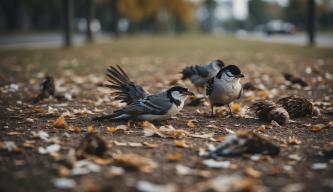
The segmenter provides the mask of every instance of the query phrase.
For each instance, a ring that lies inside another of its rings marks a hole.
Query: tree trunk
[[[315,0],[308,0],[307,7],[307,26],[308,40],[308,44],[312,46],[315,45]]]
[[[63,0],[63,25],[64,43],[63,47],[68,47],[72,46],[73,35],[74,19],[74,0]]]
[[[92,20],[94,16],[94,4],[93,0],[86,0],[86,21],[87,25],[86,32],[86,41],[89,43],[93,42],[93,36],[91,26]]]
[[[119,0],[112,0],[111,3],[111,12],[112,16],[111,29],[112,33],[116,39],[119,36],[118,23],[119,18],[117,5],[118,1]]]

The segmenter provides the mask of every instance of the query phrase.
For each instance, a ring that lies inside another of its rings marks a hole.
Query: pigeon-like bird
[[[216,75],[224,66],[224,62],[220,60],[215,60],[210,63],[206,65],[197,65],[191,66],[184,68],[182,72],[181,72],[183,76],[182,75],[182,80],[189,79],[197,88],[204,87],[207,81]]]
[[[109,84],[105,85],[115,91],[110,95],[114,96],[114,99],[127,104],[127,106],[122,109],[114,111],[114,113],[109,115],[93,118],[96,120],[101,120],[105,119],[114,120],[145,120],[149,121],[160,120],[164,120],[169,118],[175,115],[183,108],[186,98],[190,95],[195,95],[187,89],[179,86],[175,86],[165,91],[160,92],[156,94],[151,94],[144,90],[141,86],[135,85],[129,78],[122,68],[118,66],[117,67],[109,66],[107,75]]]
[[[40,85],[40,92],[37,97],[36,96],[33,100],[33,104],[34,102],[35,104],[44,99],[51,97],[55,95],[55,87],[54,78],[52,76],[48,75],[47,74],[45,78]]]
[[[227,105],[230,111],[230,115],[232,116],[232,113],[229,104],[235,100],[240,98],[243,90],[242,86],[240,82],[240,79],[244,77],[240,70],[237,66],[233,65],[230,65],[223,68],[218,72],[216,76],[210,79],[207,83],[206,91],[206,95],[207,95],[211,105],[211,114],[214,115],[214,106],[220,106]]]

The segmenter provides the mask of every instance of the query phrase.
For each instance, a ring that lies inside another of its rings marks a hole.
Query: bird
[[[202,88],[203,88],[208,80],[216,75],[225,65],[223,61],[219,60],[215,60],[210,63],[206,65],[197,65],[189,66],[183,69],[181,73],[182,73],[182,80],[190,79],[190,81],[194,84],[197,89]]]
[[[244,154],[264,154],[272,156],[276,156],[280,150],[278,145],[272,142],[272,139],[267,137],[268,136],[261,135],[253,131],[241,129],[236,132],[236,133],[228,135],[224,141],[219,145],[218,145],[216,149],[210,152],[210,157],[217,159],[222,156],[223,157],[238,156]]]
[[[240,70],[237,66],[233,65],[228,65],[220,70],[215,77],[211,78],[207,83],[206,90],[206,94],[210,103],[211,107],[211,114],[213,117],[214,113],[214,106],[220,106],[227,105],[229,109],[230,115],[233,116],[232,113],[231,109],[229,104],[235,100],[240,98],[242,94],[243,89],[241,83],[240,84],[240,79],[244,77]]]
[[[35,104],[42,100],[47,98],[52,97],[55,95],[55,87],[54,78],[52,76],[48,75],[46,75],[44,79],[40,85],[40,91],[38,95],[33,99],[33,103],[35,103]]]
[[[290,118],[288,111],[279,104],[275,104],[274,102],[270,101],[265,101],[261,100],[259,101],[254,102],[250,108],[256,115],[259,119],[270,122],[270,121],[274,120],[275,121],[280,125],[287,124]]]
[[[304,117],[308,115],[316,115],[321,112],[319,110],[319,109],[313,106],[312,102],[305,98],[297,96],[288,96],[286,97],[281,98],[276,102],[285,108],[288,112],[291,118]]]
[[[165,91],[161,91],[155,94],[151,94],[130,80],[128,76],[123,69],[119,66],[115,67],[111,66],[106,70],[109,84],[105,85],[115,91],[110,95],[115,97],[114,99],[127,104],[124,108],[114,111],[112,114],[93,118],[95,120],[103,120],[107,119],[112,120],[130,120],[151,121],[166,120],[179,113],[182,108],[187,97],[193,95],[195,95],[186,88],[179,86],[174,86],[170,88]]]

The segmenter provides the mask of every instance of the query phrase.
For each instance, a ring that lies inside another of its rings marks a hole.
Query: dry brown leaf
[[[220,136],[215,139],[218,141],[223,142],[225,140],[225,136]]]
[[[325,129],[325,125],[323,124],[317,124],[310,128],[310,131],[314,132],[318,132],[321,131],[324,127]]]
[[[69,126],[68,130],[72,132],[78,133],[81,132],[81,128],[76,126]]]
[[[175,140],[175,145],[178,147],[183,148],[187,148],[190,147],[186,144],[185,140]]]
[[[153,144],[148,142],[143,142],[143,144],[149,148],[156,148],[160,145],[157,144]]]
[[[195,126],[194,122],[196,122],[196,120],[194,119],[192,119],[187,122],[187,126],[190,128],[195,128]]]
[[[8,132],[7,135],[12,136],[22,135],[24,133],[16,131],[10,131],[12,132]]]
[[[173,154],[168,154],[166,158],[168,159],[166,160],[173,161],[179,161],[181,158],[181,154],[179,153],[171,153]]]
[[[87,128],[87,132],[90,133],[91,133],[95,132],[95,128],[92,126],[88,126]]]
[[[113,157],[116,163],[120,164],[127,167],[134,168],[142,172],[148,173],[153,171],[157,166],[157,163],[150,159],[133,153],[128,153],[130,154],[114,154]]]
[[[263,91],[259,91],[258,96],[263,99],[270,97],[269,96],[269,95],[268,91],[262,90]]]
[[[301,141],[294,136],[290,136],[288,139],[288,144],[295,145],[297,145],[301,144]]]
[[[118,129],[113,127],[107,127],[106,129],[108,133],[116,133],[114,132],[118,131]]]
[[[211,124],[206,127],[211,128],[218,129],[219,127],[213,124]]]
[[[231,107],[232,112],[235,113],[239,113],[242,109],[241,105],[238,103],[233,103]]]
[[[57,128],[68,128],[68,125],[65,120],[64,116],[60,115],[62,116],[58,117],[54,123],[54,127]]]
[[[258,178],[262,175],[261,172],[258,171],[249,166],[247,166],[244,171],[245,171],[245,174],[249,176],[254,178]]]

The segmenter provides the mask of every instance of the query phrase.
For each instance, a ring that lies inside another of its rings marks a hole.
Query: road
[[[266,42],[277,43],[290,44],[302,46],[306,46],[307,44],[307,39],[306,34],[285,35],[273,35],[269,36],[259,33],[250,33],[240,32],[242,33],[237,33],[237,38],[242,39],[249,40],[253,40]],[[333,48],[333,36],[325,35],[317,35],[316,40],[316,46],[319,47]]]
[[[44,34],[37,34],[15,35],[10,35],[0,36],[0,49],[5,49],[26,48],[52,48],[61,47],[63,43],[63,37],[61,33],[46,33]],[[74,45],[82,45],[85,41],[85,36],[82,34],[74,34],[73,39]],[[96,34],[94,39],[98,42],[105,42],[110,41],[111,37],[109,35],[101,34]]]

